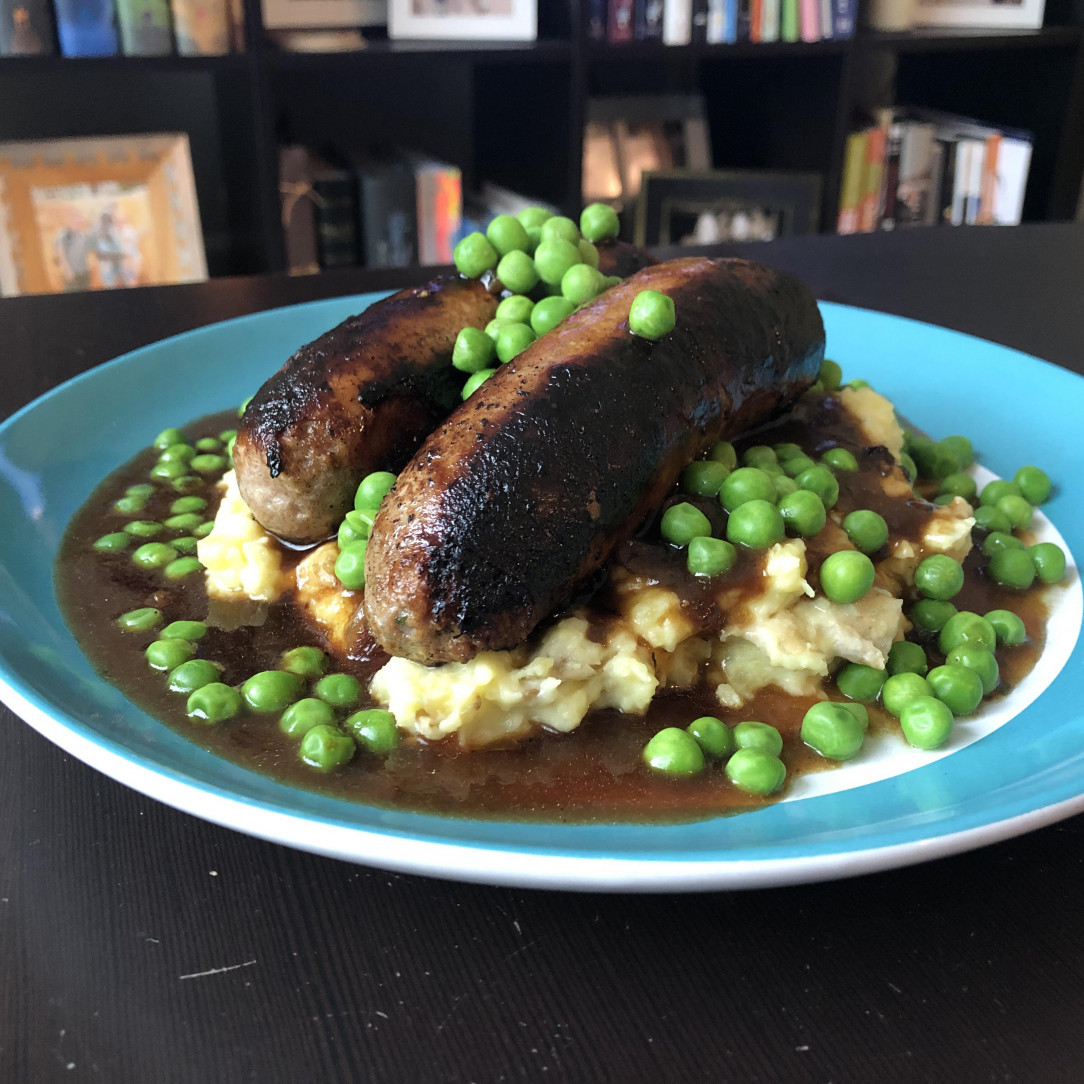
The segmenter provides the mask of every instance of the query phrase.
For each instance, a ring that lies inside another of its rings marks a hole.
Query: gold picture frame
[[[0,297],[201,281],[208,277],[188,139],[184,133],[159,133],[143,135],[0,143]]]

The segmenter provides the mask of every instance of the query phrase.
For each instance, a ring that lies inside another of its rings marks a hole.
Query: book
[[[111,56],[119,53],[119,42],[114,22],[113,0],[54,0],[58,39],[62,55],[69,57]]]
[[[957,148],[954,172],[951,220],[952,225],[973,224],[976,218],[980,193],[985,141],[980,139],[962,138],[957,141]]]
[[[322,269],[357,265],[359,252],[358,239],[357,189],[355,177],[351,169],[315,157],[312,164],[312,188],[315,198],[318,260]]]
[[[834,0],[819,0],[818,18],[819,32],[819,38],[822,40],[832,38]]]
[[[691,13],[691,28],[690,39],[693,44],[702,44],[707,42],[707,30],[709,18],[709,0],[692,0]]]
[[[798,5],[798,0],[782,0],[780,35],[782,41],[795,42],[800,39]]]
[[[294,144],[280,146],[278,155],[279,173],[280,213],[283,230],[287,267],[290,274],[294,275],[311,273],[319,270],[319,258],[317,242],[317,220],[311,155],[306,147]]]
[[[762,26],[762,16],[764,0],[750,0],[748,32],[748,39],[750,42],[757,43],[761,42]]]
[[[834,0],[832,11],[831,35],[832,39],[848,39],[853,38],[855,31],[857,8],[857,0]]]
[[[50,55],[57,53],[56,32],[52,6],[49,0],[0,0],[0,56]]]
[[[890,230],[896,227],[896,208],[899,180],[902,134],[901,125],[890,117],[886,131],[884,162],[883,195],[879,229]]]
[[[1021,222],[1028,175],[1033,146],[1030,141],[1003,135],[999,145],[993,202],[993,223],[997,225],[1016,225]]]
[[[761,42],[777,42],[780,38],[781,6],[781,0],[762,0],[761,21]]]
[[[727,17],[728,0],[709,0],[708,7],[708,20],[706,28],[706,42],[713,44],[720,44],[733,40],[728,36]]]
[[[663,42],[667,45],[684,45],[691,43],[692,17],[692,0],[665,0],[663,20]]]
[[[1000,132],[992,132],[985,140],[983,167],[980,185],[980,199],[976,220],[978,224],[994,224],[994,208],[999,151],[1002,137]]]
[[[865,165],[858,219],[858,232],[871,232],[875,229],[880,217],[880,201],[882,193],[882,186],[886,133],[883,126],[878,125],[869,129],[866,141]]]
[[[918,225],[931,225],[936,223],[938,210],[935,186],[937,181],[937,147],[935,127],[931,123],[914,120],[906,120],[900,124],[899,180],[896,197],[895,222],[901,228]]]
[[[414,164],[406,155],[383,153],[383,154],[355,156],[354,167],[357,179],[357,199],[361,262],[366,266],[375,268],[404,267],[418,262],[418,224],[417,185]]]
[[[752,11],[751,6],[752,0],[735,0],[736,4],[735,35],[733,40],[737,42],[745,42],[750,40]]]
[[[227,0],[171,0],[177,52],[185,56],[210,55],[223,55],[230,52],[230,29],[229,12]]]
[[[837,232],[841,234],[857,233],[859,208],[865,181],[866,146],[868,130],[853,131],[848,135],[845,148],[844,167],[841,185],[840,203],[837,224]]]
[[[819,0],[799,0],[799,22],[800,40],[807,42],[814,42],[820,40],[819,9]]]
[[[461,172],[457,166],[433,158],[413,157],[412,161],[416,192],[417,254],[419,263],[425,266],[446,265],[453,263],[453,251],[462,221],[462,189]]]
[[[173,41],[169,0],[115,0],[118,27],[123,55],[138,56],[167,55],[173,53]]]
[[[958,140],[954,135],[939,133],[938,142],[940,148],[936,202],[937,224],[942,225],[951,224],[953,191]]]
[[[606,41],[607,23],[607,0],[589,0],[587,8],[587,36],[590,41],[601,42]]]
[[[635,33],[634,18],[634,0],[609,0],[608,7],[607,40],[611,43],[617,44],[632,41]]]
[[[635,0],[634,14],[635,26],[635,39],[641,41],[654,41],[662,39],[664,0]]]

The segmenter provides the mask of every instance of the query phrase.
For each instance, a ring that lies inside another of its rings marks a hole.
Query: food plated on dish
[[[824,331],[815,301],[794,279],[744,261],[691,260],[647,266],[616,282],[593,265],[599,251],[568,220],[528,223],[519,237],[474,240],[462,257],[465,273],[378,303],[301,350],[254,396],[236,428],[223,417],[161,433],[148,450],[111,478],[75,520],[58,562],[60,594],[89,656],[134,698],[209,746],[290,781],[403,808],[554,820],[669,820],[756,806],[786,793],[799,773],[860,758],[870,730],[895,730],[900,745],[940,749],[964,720],[1023,677],[1043,645],[1044,605],[1038,586],[1065,577],[1063,550],[1026,534],[1051,483],[1036,467],[976,491],[967,442],[907,435],[886,399],[824,360]]]

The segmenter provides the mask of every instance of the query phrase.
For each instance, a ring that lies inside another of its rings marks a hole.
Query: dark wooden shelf
[[[20,72],[42,72],[66,76],[74,76],[91,71],[114,70],[119,73],[130,74],[155,71],[225,72],[247,70],[254,62],[254,54],[249,52],[210,56],[182,56],[174,54],[161,56],[114,56],[92,57],[35,56],[0,56],[0,75],[16,74]]]
[[[259,62],[273,69],[291,69],[387,62],[399,58],[433,56],[458,59],[468,63],[520,63],[569,61],[572,54],[572,44],[566,40],[544,39],[533,42],[489,42],[450,40],[402,40],[376,39],[368,42],[364,48],[339,52],[296,52],[276,48],[272,45],[258,51]]]
[[[1079,46],[1082,32],[1079,27],[1055,26],[1035,30],[944,28],[922,28],[901,32],[880,32],[860,30],[854,41],[856,49],[887,49],[898,52],[1005,50]]]

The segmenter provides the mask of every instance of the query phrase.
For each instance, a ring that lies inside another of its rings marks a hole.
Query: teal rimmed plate
[[[1055,620],[1042,667],[1002,705],[1003,717],[973,729],[972,738],[938,758],[908,762],[903,773],[868,781],[857,775],[841,790],[796,798],[753,813],[675,826],[565,826],[433,817],[358,805],[291,788],[220,759],[139,710],[93,673],[58,612],[52,585],[52,561],[68,519],[102,478],[137,452],[158,430],[240,402],[297,347],[380,296],[363,295],[266,312],[201,329],[137,350],[53,390],[0,425],[0,699],[46,737],[106,775],[177,808],[257,837],[344,859],[409,872],[496,884],[617,891],[665,891],[749,887],[813,881],[898,866],[961,851],[1039,827],[1084,809],[1084,669],[1079,641],[1081,592],[1075,569],[1057,595]],[[1073,553],[1084,552],[1084,502],[1069,487],[1084,475],[1079,423],[1084,416],[1084,379],[1027,355],[940,328],[872,312],[824,304],[829,350],[848,377],[862,376],[896,403],[900,411],[935,436],[962,431],[971,436],[985,465],[1000,474],[1030,462],[1045,466],[1062,487],[1044,509]]]

